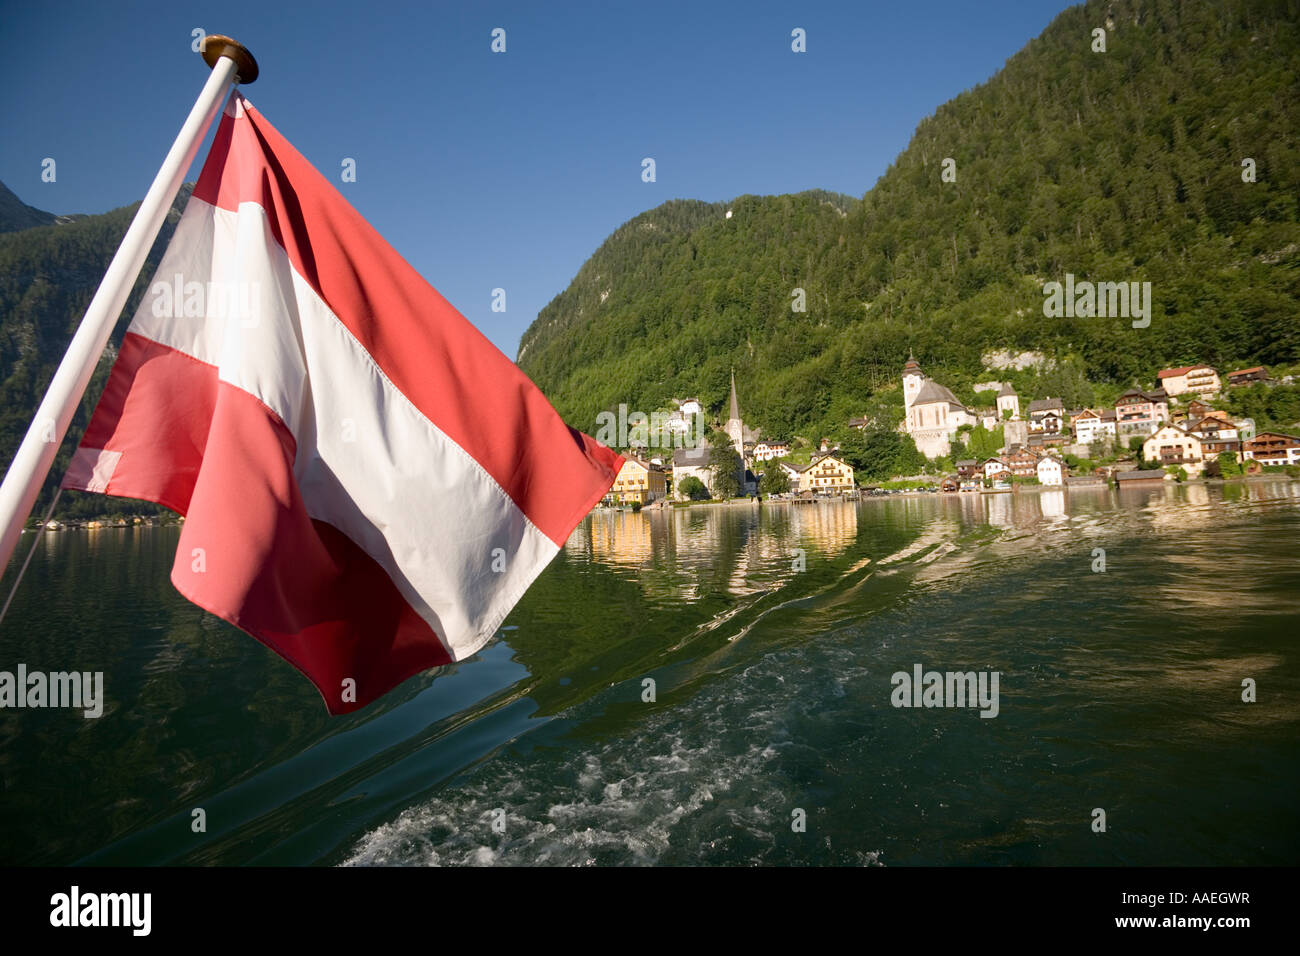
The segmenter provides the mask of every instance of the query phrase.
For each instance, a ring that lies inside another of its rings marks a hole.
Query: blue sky
[[[602,241],[625,220],[670,198],[725,200],[746,193],[769,194],[823,188],[861,196],[905,147],[917,123],[947,99],[985,80],[1068,5],[1064,0],[920,0],[916,2],[472,3],[320,2],[300,6],[270,2],[34,4],[0,0],[0,31],[7,41],[0,76],[6,95],[0,103],[0,179],[27,203],[57,213],[102,212],[141,198],[204,80],[206,68],[191,48],[193,28],[235,36],[257,56],[262,76],[244,93],[422,274],[513,359],[520,335]],[[337,181],[343,157],[356,159],[357,182]],[[57,183],[41,183],[41,160],[56,158]],[[491,53],[491,30],[506,29],[506,53]],[[807,53],[791,52],[791,30],[806,30]],[[657,182],[641,181],[642,158],[656,159]],[[506,289],[506,312],[491,312],[492,289]],[[206,143],[188,178],[196,178]]]

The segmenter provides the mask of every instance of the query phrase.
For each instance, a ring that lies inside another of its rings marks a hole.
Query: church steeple
[[[904,395],[905,409],[910,410],[912,403],[924,383],[926,378],[910,349],[909,350],[909,358],[904,367],[902,378]]]
[[[745,452],[744,445],[744,426],[741,420],[733,368],[731,372],[731,388],[730,393],[729,416],[725,430],[732,442],[733,447],[743,460]]]

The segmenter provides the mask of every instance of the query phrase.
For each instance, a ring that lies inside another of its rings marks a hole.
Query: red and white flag
[[[170,578],[185,598],[248,632],[298,667],[318,688],[332,714],[357,710],[420,670],[466,658],[481,649],[577,524],[610,487],[623,461],[616,453],[568,426],[530,380],[428,284],[244,98],[235,92],[229,101],[195,190],[129,331],[62,487],[154,501],[186,516]]]

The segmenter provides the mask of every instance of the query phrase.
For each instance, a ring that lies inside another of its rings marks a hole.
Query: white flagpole
[[[7,565],[68,427],[136,279],[202,141],[233,83],[251,83],[259,73],[256,63],[246,48],[227,37],[211,34],[204,39],[203,56],[211,68],[210,75],[130,225],[62,361],[0,487],[0,573]]]

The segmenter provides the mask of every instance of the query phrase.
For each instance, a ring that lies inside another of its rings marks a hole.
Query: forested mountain
[[[7,469],[62,357],[137,208],[139,203],[100,215],[61,217],[59,223],[0,235],[0,469]],[[37,507],[44,507],[61,477],[98,399],[127,325],[153,274],[193,187],[187,183],[181,190],[139,277],[60,451]],[[71,492],[64,495],[59,507],[60,515],[99,514],[116,508],[144,514],[158,509],[143,503],[123,504],[117,500]]]
[[[647,411],[692,394],[718,408],[727,395],[729,368],[736,368],[746,419],[773,434],[834,432],[896,382],[910,348],[928,373],[959,391],[987,374],[981,360],[990,349],[1038,349],[1103,384],[1150,384],[1157,368],[1194,362],[1286,364],[1300,359],[1300,143],[1300,4],[1294,0],[1095,0],[1065,11],[986,83],[958,96],[921,122],[907,148],[860,202],[824,193],[739,198],[729,203],[670,202],[630,220],[607,240],[522,336],[518,361],[573,425],[591,429],[597,413],[623,402]],[[1127,318],[1045,318],[1043,284],[1070,273],[1083,281],[1151,281],[1155,312],[1148,328],[1134,328]],[[1106,29],[1106,52],[1094,52],[1092,30]],[[807,312],[791,311],[795,288],[806,293]],[[947,157],[955,161],[955,182],[942,179]],[[1246,159],[1253,160],[1254,182],[1244,181]]]

